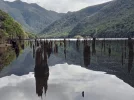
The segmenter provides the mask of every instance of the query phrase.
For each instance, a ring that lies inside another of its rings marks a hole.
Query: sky
[[[41,6],[48,10],[57,11],[55,12],[65,13],[69,11],[77,11],[83,8],[94,5],[99,4],[110,1],[112,0],[21,0],[21,1],[29,3],[36,3]],[[4,0],[7,1],[16,1],[14,0]]]

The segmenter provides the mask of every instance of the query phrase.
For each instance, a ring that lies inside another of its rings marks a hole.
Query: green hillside
[[[0,10],[0,37],[3,38],[17,38],[22,37],[20,38],[24,38],[28,35],[22,30],[24,29],[22,29],[20,24],[13,20],[13,18],[12,18],[6,13]]]
[[[74,36],[78,34],[81,35],[88,35],[98,37],[111,37],[109,38],[116,37],[120,37],[118,38],[125,37],[133,37],[134,35],[134,17],[133,19],[134,13],[134,0],[116,0],[114,1],[113,1],[109,4],[105,6],[105,7],[95,14],[91,16],[87,17],[78,24],[77,25],[70,33],[70,36]]]
[[[15,21],[6,13],[0,10],[0,72],[3,67],[8,65],[15,57],[16,56],[15,51],[13,48],[11,48],[10,44],[7,43],[6,45],[6,42],[9,42],[8,39],[15,38],[19,38],[23,39],[28,37],[28,36],[23,30],[21,27],[21,25]],[[24,43],[24,41],[19,42],[19,41],[17,42],[18,46],[19,52],[23,49],[22,46]]]
[[[25,2],[23,2],[19,0],[13,1],[15,2],[10,2],[2,0],[0,0],[0,9],[6,12],[11,16],[18,22],[22,25],[23,29],[27,32],[39,33],[40,32],[46,27],[58,19],[61,18],[62,15],[65,15],[63,14],[52,11],[49,11],[43,8],[38,5],[33,3],[31,4],[29,4]]]
[[[67,14],[59,20],[56,21],[50,25],[46,28],[41,33],[42,36],[51,37],[73,37],[77,35],[85,36],[98,37],[103,37],[114,38],[119,37],[117,38],[130,37],[134,37],[134,17],[133,19],[134,13],[134,0],[115,0],[107,3],[86,8],[76,12],[72,12]]]
[[[41,33],[41,35],[44,34],[44,36],[48,37],[52,36],[50,37],[58,37],[56,36],[61,37],[68,36],[68,33],[82,20],[86,17],[91,15],[97,12],[101,9],[106,5],[109,3],[105,3],[103,4],[102,4],[94,6],[88,7],[79,11],[75,12],[70,12],[68,13],[60,19],[56,21],[44,29]]]

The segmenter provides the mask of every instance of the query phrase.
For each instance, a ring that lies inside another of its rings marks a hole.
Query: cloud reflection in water
[[[88,70],[79,66],[73,65],[63,64],[59,64],[52,67],[50,67],[50,74],[48,82],[48,90],[45,98],[45,95],[42,97],[48,100],[90,100],[133,100],[134,96],[134,89],[125,83],[121,80],[117,78],[115,77],[117,76],[105,74],[104,72],[99,72]],[[40,100],[40,99],[36,94],[35,80],[34,75],[33,73],[29,73],[28,75],[21,76],[17,76],[13,75],[1,78],[0,81],[1,85],[0,86],[0,100]],[[84,90],[85,94],[85,97],[83,98],[81,94]]]

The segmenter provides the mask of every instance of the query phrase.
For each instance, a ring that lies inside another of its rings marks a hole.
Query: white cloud
[[[36,3],[45,8],[49,10],[57,11],[58,12],[62,12],[75,11],[79,10],[85,7],[98,4],[110,1],[112,0],[20,0],[22,1],[30,3]],[[14,0],[4,0],[7,1],[16,1]]]
[[[117,76],[105,74],[104,72],[98,72],[85,69],[80,66],[64,64],[59,64],[52,67],[50,67],[50,74],[48,82],[48,90],[45,98],[44,95],[42,100],[133,100],[134,96],[134,90],[132,87],[125,83],[121,80],[116,77]],[[0,78],[0,84],[1,82],[0,89],[0,100],[40,100],[42,99],[38,98],[36,94],[35,81],[34,75],[31,72],[30,74],[22,76],[17,76],[13,75]],[[85,93],[85,98],[82,98],[81,94],[82,92],[83,90]]]

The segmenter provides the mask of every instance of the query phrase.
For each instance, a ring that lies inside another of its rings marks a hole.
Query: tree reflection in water
[[[38,48],[36,52],[36,59],[34,60],[36,60],[35,64],[36,62],[34,71],[35,73],[36,87],[36,92],[40,98],[41,96],[42,98],[43,90],[44,89],[45,96],[48,88],[47,82],[49,77],[49,68],[47,62],[47,54],[48,42],[46,41],[45,40],[44,45],[40,45],[42,46]],[[44,52],[44,56],[43,58],[43,54]]]
[[[76,44],[76,50],[79,51],[80,41],[81,40],[77,39]]]
[[[19,43],[18,45],[17,41],[13,40],[11,40],[12,47],[15,51],[16,55],[16,59],[19,55],[20,53]]]
[[[92,45],[92,55],[95,55],[96,53],[96,47],[95,49],[96,43],[96,38],[93,38]]]
[[[33,58],[35,58],[35,45],[33,45]]]
[[[110,44],[108,49],[109,57],[111,56],[111,48]]]
[[[134,86],[133,82],[129,82],[132,81],[127,78],[129,78],[128,72],[132,72],[133,62],[133,54],[134,56],[133,49],[133,41],[134,40],[130,39],[123,41],[109,41],[104,39],[101,42],[94,38],[93,41],[89,40],[85,40],[81,42],[82,41],[78,40],[75,42],[71,42],[66,39],[58,41],[47,41],[35,40],[35,44],[33,44],[33,55],[36,61],[35,63],[36,63],[34,71],[35,71],[36,89],[36,94],[37,92],[38,96],[42,97],[43,92],[46,94],[48,87],[47,83],[49,76],[49,72],[48,61],[47,63],[48,58],[51,58],[51,54],[57,54],[52,56],[52,57],[57,56],[57,59],[55,60],[58,60],[58,57],[70,64],[77,65],[81,65],[83,68],[84,66],[88,69],[98,71],[103,71],[109,73],[107,74],[112,74],[123,80],[129,84],[133,86]],[[66,59],[66,55],[67,57],[69,59]],[[89,43],[92,43],[90,46]],[[49,61],[52,62],[54,61]],[[123,73],[126,72],[125,74]],[[92,55],[93,53],[93,57]],[[65,60],[64,58],[65,56]],[[96,59],[97,57],[97,61]],[[90,68],[89,66],[90,64]]]
[[[128,41],[129,54],[128,55],[128,72],[130,73],[131,70],[133,66],[133,41],[130,37],[128,40]]]
[[[58,45],[55,41],[54,52],[56,54],[58,54]]]
[[[64,50],[65,60],[66,58],[66,47],[67,45],[66,44],[67,42],[65,38],[64,41]]]
[[[84,64],[86,68],[87,67],[90,65],[90,46],[86,45],[85,45],[83,53],[84,58],[83,56],[84,60]]]

